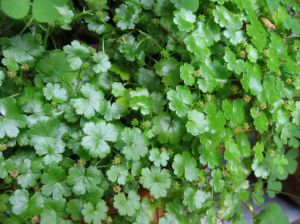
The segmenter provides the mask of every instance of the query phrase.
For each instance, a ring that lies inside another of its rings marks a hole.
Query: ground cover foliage
[[[0,106],[0,221],[5,224],[20,223],[137,223],[181,224],[206,222],[213,224],[226,221],[244,223],[242,207],[247,208],[256,223],[289,223],[277,204],[269,204],[261,213],[255,214],[252,205],[263,205],[265,192],[272,197],[281,190],[281,181],[296,170],[300,132],[300,50],[299,2],[291,0],[130,0],[126,1],[86,0],[1,0],[0,30],[1,34]]]

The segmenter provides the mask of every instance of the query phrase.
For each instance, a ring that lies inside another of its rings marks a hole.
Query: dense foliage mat
[[[253,209],[253,205],[263,205],[265,192],[272,198],[281,190],[281,181],[296,170],[300,133],[300,4],[295,0],[137,0],[117,1],[95,0],[1,0],[0,28],[1,36],[0,105],[0,222],[6,224],[35,223],[49,224],[62,223],[137,223],[182,224],[203,222],[214,224],[225,220],[244,224],[243,207],[248,208],[256,223],[288,223],[287,218],[277,204],[270,204],[257,215]]]

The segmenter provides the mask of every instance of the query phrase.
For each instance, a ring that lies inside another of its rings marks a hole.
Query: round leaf
[[[66,2],[67,4],[68,0],[34,0],[33,3],[32,9],[32,13],[34,17],[38,22],[51,23],[55,22],[59,17],[60,15],[56,7],[60,7],[66,5]],[[13,0],[15,1],[17,0]]]
[[[1,8],[4,13],[8,16],[15,19],[21,19],[25,17],[29,12],[30,8],[30,0],[2,0],[1,3]]]

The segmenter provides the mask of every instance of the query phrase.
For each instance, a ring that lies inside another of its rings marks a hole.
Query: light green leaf
[[[151,169],[147,168],[142,169],[140,181],[140,182],[143,186],[144,187],[150,190],[151,195],[155,198],[165,197],[167,194],[167,190],[170,188],[171,184],[171,180],[169,171],[166,169],[162,169],[155,167],[151,167]]]
[[[188,187],[184,192],[184,197],[183,204],[187,206],[189,211],[192,212],[196,210],[197,209],[201,209],[203,205],[211,196],[212,195],[208,192],[205,192],[201,190],[196,190],[192,188]]]
[[[244,123],[245,119],[245,113],[244,104],[242,100],[235,100],[232,102],[231,102],[226,99],[222,103],[222,108],[224,112],[224,115],[227,120],[230,120],[231,125],[234,126],[242,125]]]
[[[209,130],[209,126],[208,122],[205,118],[204,114],[195,110],[190,110],[192,111],[189,111],[187,116],[189,121],[188,121],[186,125],[187,131],[193,135],[194,136],[196,136],[203,133],[208,131]]]
[[[261,133],[262,133],[268,130],[269,122],[266,115],[263,111],[260,111],[258,107],[254,107],[250,110],[252,118],[254,119],[254,124],[256,129]]]
[[[190,86],[192,86],[194,84],[195,80],[194,75],[193,77],[195,70],[194,72],[194,67],[190,64],[187,63],[183,64],[180,68],[180,78],[184,81],[185,85]]]
[[[203,62],[204,61],[211,55],[211,52],[209,48],[208,49],[209,45],[206,42],[205,38],[200,35],[196,32],[193,32],[193,33],[185,37],[184,42],[187,48],[187,50],[195,54],[199,59],[199,60]]]
[[[222,192],[223,189],[225,185],[225,181],[222,178],[222,174],[220,170],[218,169],[216,169],[212,171],[211,176],[212,174],[212,179],[210,180],[210,184],[213,188],[215,192]]]
[[[57,221],[57,212],[56,214],[55,210],[51,209],[45,209],[42,213],[40,217],[40,223],[43,224],[51,223],[55,224],[59,223]]]
[[[84,220],[86,223],[90,223],[97,224],[106,218],[108,209],[105,202],[101,199],[97,204],[95,208],[94,208],[93,204],[89,202],[84,204],[83,206],[83,210],[80,212],[83,214]]]
[[[22,190],[18,190],[14,191],[13,195],[11,196],[9,200],[12,206],[12,212],[17,215],[19,215],[26,211],[28,207],[29,199],[29,194],[27,190],[23,189]]]
[[[173,18],[174,23],[178,26],[179,30],[187,32],[193,29],[194,27],[193,23],[195,22],[196,18],[196,16],[190,11],[183,8],[179,9],[181,10],[175,12],[174,19]]]
[[[148,151],[148,147],[149,143],[147,139],[140,129],[136,128],[131,128],[133,129],[128,128],[124,128],[121,134],[122,146],[121,152],[124,154],[126,159],[129,160],[137,161],[138,160],[146,155]]]
[[[248,59],[253,63],[257,63],[255,62],[257,61],[259,56],[258,57],[258,53],[256,49],[250,44],[246,46],[247,55]]]
[[[67,91],[63,88],[62,89],[58,83],[57,85],[57,83],[53,85],[52,83],[48,83],[43,89],[44,96],[45,96],[47,100],[49,100],[53,99],[59,101],[67,101],[68,99]]]
[[[101,90],[97,90],[95,87],[88,83],[81,87],[80,91],[82,94],[83,98],[79,98],[71,99],[71,103],[75,109],[76,113],[80,115],[84,115],[86,118],[90,118],[94,116],[96,112],[100,112],[103,105],[104,97],[104,95]]]
[[[122,216],[133,216],[137,211],[140,207],[140,198],[138,194],[137,193],[133,191],[129,191],[127,198],[123,192],[118,194],[114,196],[114,200],[113,204],[116,209],[118,210],[118,213]]]
[[[183,8],[189,10],[193,12],[197,11],[199,6],[199,0],[189,0],[188,2],[184,0],[171,0],[175,5],[177,9],[179,9]]]
[[[108,171],[107,170],[107,175],[108,179],[112,182],[116,182],[121,185],[125,185],[127,181],[128,178],[127,178],[129,174],[128,171],[125,166],[120,165],[116,166],[117,165],[112,165]]]
[[[190,89],[184,86],[178,86],[177,85],[176,90],[172,90],[168,91],[167,96],[168,100],[170,101],[169,104],[170,109],[175,112],[179,117],[183,117],[184,116],[188,113],[189,107],[193,102],[194,99],[190,91]]]
[[[192,156],[189,152],[185,151],[181,154],[176,154],[174,158],[174,163],[173,161],[172,167],[174,170],[175,175],[176,175],[179,177],[183,177],[188,181],[192,182],[193,181],[198,180],[198,179],[200,175],[200,171],[198,167],[197,169],[197,162]]]
[[[36,57],[41,56],[45,48],[41,46],[41,40],[39,39],[35,36],[31,34],[25,34],[23,35],[18,35],[13,37],[9,39],[8,46],[6,46],[3,50],[3,54],[4,58],[2,59],[2,63],[7,66],[10,71],[15,71],[19,70],[19,64],[24,64],[31,65],[34,61]]]
[[[71,45],[65,45],[63,49],[64,51],[67,55],[67,61],[69,62],[70,66],[73,70],[76,70],[80,68],[84,62],[84,60],[90,57],[92,52],[91,48],[84,45],[79,42],[78,40],[75,40],[71,42]]]
[[[25,127],[26,125],[26,119],[25,115],[21,114],[19,109],[16,104],[14,99],[10,98],[5,98],[7,99],[1,99],[0,102],[0,116],[1,114],[0,118],[0,139],[5,137],[6,136],[10,138],[12,138],[17,137],[20,131],[19,129]]]
[[[65,148],[65,143],[61,140],[56,140],[55,138],[49,137],[42,137],[40,138],[35,138],[31,141],[34,143],[34,147],[38,155],[43,156],[43,160],[46,165],[53,163],[59,163],[62,159],[63,158],[62,153],[64,152]]]
[[[104,121],[100,121],[96,123],[90,122],[89,122],[84,125],[83,131],[85,135],[82,139],[81,143],[84,148],[89,151],[90,156],[94,158],[104,158],[110,151],[110,147],[108,143],[109,142],[113,142],[117,141],[118,133],[114,125],[107,123]]]
[[[86,193],[87,192],[91,193],[97,190],[98,186],[102,181],[103,177],[102,173],[95,167],[91,166],[86,169],[83,166],[79,165],[75,165],[69,169],[69,175],[67,178],[67,183],[72,186],[73,192],[77,195],[82,195]]]
[[[95,66],[94,64],[93,70],[97,73],[106,72],[110,69],[111,65],[111,64],[107,55],[103,52],[98,52],[93,55],[93,60],[96,64]]]
[[[151,150],[149,154],[149,160],[153,162],[156,167],[165,166],[166,166],[169,159],[169,156],[167,152],[165,151],[160,152],[158,148],[155,148],[151,149]]]
[[[117,21],[117,27],[118,27],[122,30],[130,29],[134,29],[135,28],[135,24],[139,21],[140,18],[139,15],[141,11],[140,7],[135,6],[137,5],[132,4],[128,3],[130,4],[121,4],[115,11],[115,15],[114,20]]]

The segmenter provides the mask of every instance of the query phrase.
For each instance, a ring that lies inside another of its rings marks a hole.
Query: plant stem
[[[12,95],[5,97],[6,98],[12,98],[17,96],[21,94],[20,92],[18,93],[16,93]]]
[[[144,35],[150,39],[151,39],[152,42],[156,45],[162,50],[164,49],[160,46],[160,45],[152,36],[147,33],[145,33],[145,32],[141,30],[136,30],[139,32]]]
[[[44,48],[46,48],[46,47],[50,33],[50,29],[52,28],[48,27],[46,31],[46,33],[44,41]]]
[[[34,19],[32,16],[31,18],[24,27],[19,34],[20,35],[24,33],[31,24]]]
[[[245,202],[243,202],[244,206],[246,207],[252,217],[253,215],[254,217],[255,213],[253,209],[252,205]]]
[[[268,191],[276,192],[276,193],[288,196],[296,199],[300,199],[300,196],[295,195],[287,192],[279,191],[272,189],[265,189]]]

